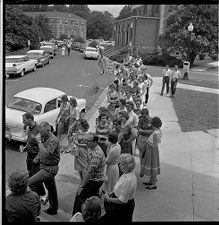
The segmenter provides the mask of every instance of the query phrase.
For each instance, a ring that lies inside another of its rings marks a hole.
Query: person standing
[[[41,204],[40,206],[40,199],[37,193],[34,192],[28,189],[28,174],[23,171],[18,170],[16,171],[11,173],[8,179],[8,185],[11,192],[6,198],[6,212],[5,214],[7,223],[8,222],[14,222],[23,224],[27,224],[39,221],[37,217],[40,215]]]
[[[161,96],[163,96],[163,94],[165,86],[166,84],[166,94],[170,93],[169,92],[169,82],[172,71],[169,69],[169,65],[166,65],[166,66],[162,73],[163,77],[163,84],[161,92]]]
[[[89,133],[87,136],[87,145],[90,151],[89,158],[89,165],[84,177],[80,185],[77,190],[73,208],[72,216],[73,215],[78,212],[81,212],[81,208],[82,204],[86,201],[86,199],[92,196],[99,196],[99,189],[103,184],[104,180],[105,158],[104,154],[102,150],[98,145],[98,137],[97,135],[93,133]]]
[[[60,144],[58,138],[51,132],[51,128],[49,123],[45,122],[41,122],[39,126],[39,134],[36,135],[35,138],[38,144],[39,149],[39,153],[33,161],[33,163],[37,163],[40,162],[40,171],[39,171],[31,177],[28,180],[28,184],[31,189],[34,189],[34,186],[40,183],[44,182],[45,185],[48,191],[48,198],[50,206],[47,210],[45,210],[46,213],[51,215],[55,215],[57,214],[58,206],[58,202],[57,191],[55,181],[55,177],[58,171],[58,166],[60,159]]]
[[[31,113],[27,112],[28,113],[23,114],[22,118],[24,126],[27,127],[29,127],[27,135],[27,141],[26,145],[23,150],[25,149],[27,150],[27,154],[26,163],[29,176],[30,177],[37,173],[40,169],[40,163],[33,163],[33,161],[39,152],[39,149],[37,141],[32,137],[35,136],[39,133],[39,128],[38,124],[34,121],[34,117]],[[44,188],[43,183],[38,183],[40,184],[36,185],[34,191],[40,196],[44,196],[46,193]]]
[[[68,42],[67,47],[68,56],[70,56],[71,46],[70,42],[69,44]]]
[[[143,159],[142,160],[142,164],[141,177],[145,174],[150,177],[150,181],[148,183],[146,182],[142,183],[146,185],[147,185],[146,189],[157,189],[156,183],[157,179],[157,175],[161,174],[160,173],[160,166],[159,151],[158,146],[161,142],[162,134],[160,128],[162,126],[162,122],[160,118],[158,117],[153,117],[151,122],[153,133],[149,136]]]
[[[108,144],[109,142],[108,149],[109,149],[108,152],[106,160],[106,166],[107,164],[106,173],[106,179],[104,182],[103,189],[104,191],[113,192],[114,187],[116,183],[119,179],[119,170],[118,163],[119,157],[121,153],[121,147],[118,143],[118,136],[116,132],[111,132],[108,136]]]
[[[173,71],[172,70],[171,81],[171,95],[170,97],[174,98],[174,96],[176,91],[176,87],[179,79],[181,79],[181,72],[178,70],[178,66],[176,64]]]
[[[134,167],[135,169],[136,164],[134,156],[133,156],[129,154],[121,154],[119,158],[119,164],[120,168],[123,173],[123,174],[119,179],[115,185],[114,188],[113,192],[109,193],[106,192],[104,196],[104,206],[110,205],[112,207],[105,207],[106,209],[106,214],[101,218],[101,222],[105,223],[106,222],[110,224],[128,224],[132,222],[132,219],[135,206],[135,203],[134,199],[137,187],[137,178],[134,172]]]
[[[152,80],[151,74],[150,76],[147,72],[147,70],[145,67],[144,76],[144,80],[145,78],[144,82],[146,87],[145,102],[145,106],[148,102],[149,98],[149,90],[153,83],[153,78]]]
[[[61,49],[62,54],[63,58],[65,55],[66,49],[64,44]]]

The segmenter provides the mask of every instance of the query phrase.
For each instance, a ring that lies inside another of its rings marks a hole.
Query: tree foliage
[[[104,13],[97,11],[92,11],[91,16],[87,23],[87,34],[88,38],[90,38],[97,39],[101,37],[102,38],[105,40],[107,40],[111,38],[113,33],[113,15],[107,11],[104,12]]]
[[[91,14],[91,12],[87,5],[69,5],[69,9],[68,10],[69,12],[74,14],[80,16],[80,17],[85,19],[88,20]]]
[[[89,47],[95,47],[96,48],[98,44],[99,43],[95,40],[94,40],[89,43]]]
[[[78,42],[84,44],[85,42],[84,38],[80,36],[76,36],[78,37],[75,37],[74,42]]]
[[[218,51],[217,43],[218,37],[218,32],[217,15],[218,5],[179,5],[170,12],[166,21],[165,29],[163,34],[159,36],[158,42],[161,48],[164,53],[171,53],[175,51],[179,51],[182,55],[183,60],[190,61],[191,65],[192,65],[197,55],[202,52],[207,52]],[[192,32],[188,31],[188,27],[191,21],[194,28]]]
[[[14,51],[22,48],[27,47],[28,41],[29,39],[31,44],[32,45],[36,45],[39,43],[39,39],[41,35],[44,36],[49,33],[49,28],[45,18],[39,18],[35,21],[33,18],[23,14],[22,13],[16,6],[11,5],[7,5],[6,7],[5,22],[5,29],[6,37],[5,35],[6,45],[6,51]],[[53,37],[51,36],[46,36],[49,37]],[[41,22],[42,24],[39,23]]]

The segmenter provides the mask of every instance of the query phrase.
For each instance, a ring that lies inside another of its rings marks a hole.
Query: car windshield
[[[6,63],[16,63],[23,62],[23,58],[6,58]]]
[[[8,108],[16,109],[19,110],[32,113],[33,114],[39,114],[41,112],[42,106],[40,103],[36,102],[26,99],[18,97],[13,97],[9,104],[8,103]]]
[[[41,53],[28,53],[28,58],[33,59],[37,59],[41,57]]]

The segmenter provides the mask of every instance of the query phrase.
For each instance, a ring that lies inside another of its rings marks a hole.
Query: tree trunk
[[[191,52],[189,56],[190,68],[192,67],[195,59],[197,55],[196,53]]]

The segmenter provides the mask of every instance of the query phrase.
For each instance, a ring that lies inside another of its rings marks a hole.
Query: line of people
[[[33,207],[27,207],[23,210],[24,206],[22,201],[26,201],[26,198],[19,197],[27,194],[27,186],[40,196],[45,195],[44,184],[48,193],[49,208],[45,212],[51,215],[56,215],[58,208],[58,200],[55,177],[58,172],[58,166],[60,159],[60,155],[63,151],[60,146],[60,142],[66,137],[68,141],[68,147],[64,152],[73,155],[74,161],[74,169],[78,172],[81,181],[76,193],[73,205],[72,216],[71,221],[95,221],[125,223],[131,222],[135,206],[134,199],[137,187],[137,179],[134,171],[136,164],[134,155],[137,147],[139,149],[140,165],[140,177],[147,175],[151,179],[144,183],[148,190],[156,189],[157,176],[160,172],[159,150],[158,147],[162,137],[161,129],[162,123],[159,117],[150,117],[147,106],[149,99],[149,91],[153,81],[146,68],[142,63],[140,58],[135,59],[129,55],[123,64],[115,68],[115,80],[109,86],[107,97],[109,103],[107,107],[100,107],[94,133],[89,132],[89,124],[84,118],[84,112],[79,112],[77,108],[77,100],[72,98],[69,104],[67,96],[63,96],[59,114],[57,118],[57,137],[52,133],[50,125],[46,122],[37,125],[32,114],[28,113],[23,115],[23,121],[24,125],[29,127],[28,132],[28,139],[26,147],[27,153],[27,162],[28,176],[17,171],[9,177],[19,187],[20,180],[25,180],[25,184],[18,198],[21,200],[14,205],[11,196],[7,197],[6,208],[6,214],[10,222],[14,218],[21,218],[25,215],[31,215],[35,222],[39,211],[33,210]],[[38,205],[40,198],[35,198],[35,204],[31,200],[27,203]],[[90,217],[86,216],[90,209]],[[13,191],[9,183],[9,188]],[[13,217],[15,213],[17,217]]]

